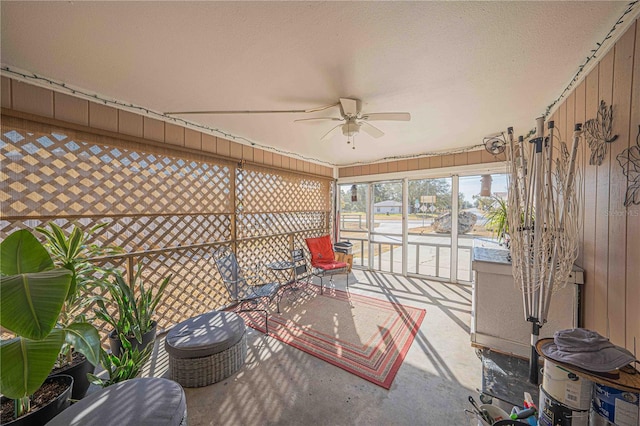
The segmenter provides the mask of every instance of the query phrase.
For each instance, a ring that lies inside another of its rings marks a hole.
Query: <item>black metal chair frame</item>
[[[270,282],[264,278],[264,276],[259,269],[245,269],[252,271],[255,275],[245,275],[243,270],[239,265],[235,253],[226,246],[219,249],[214,252],[214,261],[232,301],[234,305],[240,305],[240,312],[259,311],[265,313],[265,334],[269,335],[268,328],[268,310],[259,308],[261,299],[266,300],[268,306],[275,297],[279,314],[280,310],[279,302],[282,296],[279,296],[280,284],[277,282]],[[246,304],[252,305],[248,308],[242,308]],[[250,284],[250,282],[255,282],[260,284]]]

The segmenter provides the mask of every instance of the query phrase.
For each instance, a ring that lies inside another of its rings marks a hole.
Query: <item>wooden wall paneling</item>
[[[417,158],[413,158],[415,159],[409,159],[407,162],[407,170],[411,171],[414,170],[418,170],[419,168],[419,159]],[[363,174],[369,174],[364,172],[363,170]]]
[[[585,326],[590,329],[606,333],[606,322],[597,319],[595,307],[598,283],[595,277],[595,236],[596,214],[596,193],[597,173],[596,166],[589,165],[590,151],[587,146],[585,153],[586,159],[584,177],[585,187],[584,210],[584,238],[583,242],[584,250],[585,288]],[[599,69],[597,65],[586,78],[585,95],[585,119],[593,118],[596,114],[598,102],[598,77]]]
[[[153,140],[161,142],[165,142],[165,133],[164,122],[159,120],[144,116],[143,119],[143,137],[146,139]]]
[[[397,171],[400,172],[408,171],[408,160],[404,159],[406,160],[399,160],[397,163]]]
[[[230,157],[230,141],[223,138],[218,137],[216,141],[217,143],[217,148],[216,153],[223,156]]]
[[[245,162],[246,161],[254,162],[254,148],[250,146],[246,145],[242,145],[242,158]]]
[[[294,170],[300,171],[304,171],[304,161],[300,159],[296,159],[296,169]]]
[[[272,164],[277,167],[281,167],[287,169],[291,168],[290,167],[290,158],[282,155],[273,153],[272,156]]]
[[[467,160],[468,164],[480,164],[482,161],[482,154],[480,150],[475,150],[477,151],[471,151],[467,153]]]
[[[310,162],[306,161],[303,161],[303,171],[310,174],[311,166]]]
[[[341,170],[340,177],[349,177],[353,176],[353,167],[346,167],[342,169]]]
[[[496,156],[483,149],[482,151],[481,149],[481,155],[482,163],[491,163],[497,161]]]
[[[369,173],[372,174],[378,174],[379,172],[379,165],[378,163],[374,163],[369,165]]]
[[[94,102],[89,102],[89,126],[94,128],[106,130],[114,132],[118,132],[118,110],[110,106]]]
[[[578,255],[576,262],[579,266],[584,267],[584,251],[585,213],[584,203],[585,197],[585,158],[586,142],[583,133],[580,139],[580,144],[578,148],[576,164],[577,175],[576,189],[580,198],[582,207],[581,212],[579,236]],[[575,122],[584,124],[585,120],[585,97],[586,83],[584,79],[574,90],[575,98],[574,112]]]
[[[264,150],[256,148],[254,148],[254,162],[258,163],[259,164],[263,164],[264,162]]]
[[[555,133],[557,137],[554,142],[554,146],[559,148],[559,141],[567,142],[567,134],[566,109],[567,105],[565,99],[556,111],[554,119],[556,128]]]
[[[429,159],[429,168],[437,168],[442,167],[442,157],[440,156],[431,156],[433,157],[428,157]]]
[[[361,176],[362,174],[362,170],[361,166],[354,166],[353,169],[353,176]]]
[[[118,110],[118,132],[124,134],[137,137],[143,137],[143,117],[137,114],[127,111],[122,110]]]
[[[608,313],[608,284],[607,280],[608,274],[609,226],[608,216],[609,200],[610,166],[609,160],[611,147],[608,147],[608,152],[602,164],[596,167],[597,171],[596,199],[595,270],[595,279],[597,284],[595,310],[595,318],[606,320],[605,328],[598,330],[601,334],[610,337],[610,325]],[[603,100],[610,106],[612,102],[613,72],[615,50],[611,49],[599,63],[599,80],[598,101]]]
[[[203,133],[201,137],[202,139],[201,143],[202,149],[203,151],[213,153],[217,153],[218,151],[217,145],[218,143],[218,138],[212,135],[207,134]]]
[[[230,146],[230,157],[240,160],[242,159],[243,151],[243,145],[236,142],[230,141],[229,148]]]
[[[264,155],[263,156],[265,165],[273,165],[273,153],[269,151],[264,151]]]
[[[362,165],[361,171],[362,173],[362,175],[369,175],[370,173],[370,165]]]
[[[398,170],[398,162],[396,161],[392,161],[387,163],[387,172],[391,173],[392,172],[397,172]]]
[[[13,109],[46,117],[53,118],[54,114],[54,106],[53,93],[51,90],[14,80],[13,79],[11,92]]]
[[[384,163],[378,163],[378,173],[387,173],[388,171],[388,163],[386,162],[382,162]]]
[[[165,142],[174,145],[181,146],[185,146],[185,129],[183,126],[179,126],[171,123],[165,123]]]
[[[317,164],[313,163],[309,163],[309,172],[312,174],[318,174],[316,170],[317,170]]]
[[[0,79],[0,105],[4,108],[12,108],[12,103],[11,88],[12,80],[6,77],[2,76]]]
[[[85,126],[89,126],[89,101],[75,97],[62,93],[54,92],[54,118],[66,122],[78,124]]]
[[[454,155],[443,155],[445,156],[441,156],[441,166],[444,167],[450,167],[454,165]]]
[[[456,153],[454,156],[454,165],[457,166],[470,164],[468,162],[468,154],[467,152],[464,152],[460,153]]]
[[[418,159],[419,165],[419,169],[421,170],[430,168],[430,158],[433,158],[431,157],[421,157]]]
[[[635,37],[635,27],[633,31],[629,30],[619,39],[615,45],[612,104],[614,109],[613,133],[618,135],[618,139],[609,145],[609,161],[610,165],[609,178],[608,234],[609,238],[608,269],[608,314],[610,326],[610,338],[613,343],[622,346],[626,344],[625,327],[626,313],[625,291],[627,286],[626,265],[626,237],[627,218],[624,202],[627,186],[627,179],[617,160],[616,156],[629,147],[630,136],[629,132],[631,103],[631,91]]]
[[[203,134],[200,132],[189,128],[185,128],[184,133],[184,145],[185,147],[199,150],[203,150],[202,144],[202,140]]]
[[[640,263],[637,259],[640,259],[640,205],[632,204],[626,208],[627,225],[626,276],[627,276],[626,301],[626,347],[630,350],[637,349],[636,358],[640,358],[640,320],[640,310],[637,305],[640,298]],[[635,39],[634,62],[632,77],[630,121],[630,147],[639,142],[640,110],[640,19],[635,22]]]

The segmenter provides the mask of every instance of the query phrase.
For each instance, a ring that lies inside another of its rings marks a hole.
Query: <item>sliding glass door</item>
[[[369,268],[369,225],[370,221],[369,210],[369,190],[370,186],[367,184],[339,185],[339,218],[340,240],[352,242],[353,246],[354,266]]]
[[[370,248],[371,253],[370,268],[374,270],[389,272],[402,273],[403,239],[403,195],[402,181],[376,183],[372,185],[372,200],[371,211]]]
[[[409,208],[408,215],[408,242],[407,273],[416,274],[445,279],[451,278],[451,219],[452,197],[451,184],[452,178],[408,180],[408,189]]]

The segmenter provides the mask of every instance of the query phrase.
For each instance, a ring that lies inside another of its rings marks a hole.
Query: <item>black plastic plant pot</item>
[[[72,400],[79,400],[84,398],[90,385],[90,382],[87,376],[88,373],[94,373],[95,366],[88,361],[85,356],[78,353],[76,356],[80,357],[82,361],[56,370],[51,376],[62,374],[72,376],[74,381],[71,397]]]
[[[128,337],[127,339],[131,344],[133,349],[137,349],[141,352],[149,346],[155,342],[156,337],[157,321],[152,321],[152,329],[142,335],[142,342],[138,342],[134,337]],[[113,330],[108,334],[110,347],[111,351],[114,355],[119,357],[122,351],[122,344],[119,338],[116,334],[115,330]]]
[[[66,389],[54,399],[46,405],[19,418],[3,424],[14,426],[38,426],[43,425],[65,409],[70,405],[70,401],[73,385],[73,378],[68,375],[55,375],[47,378],[43,384],[49,383],[53,381],[66,385]],[[2,396],[2,403],[8,399]]]

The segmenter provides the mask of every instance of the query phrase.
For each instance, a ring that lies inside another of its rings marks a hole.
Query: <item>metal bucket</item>
[[[592,381],[582,378],[550,361],[545,359],[544,364],[542,386],[547,393],[549,395],[562,404],[573,409],[580,410],[589,410],[591,404],[593,383]]]
[[[558,401],[547,393],[541,385],[540,390],[539,411],[538,424],[541,426],[588,426],[589,420],[589,410],[577,410],[567,406]]]
[[[594,387],[590,425],[597,426],[607,426],[611,425],[620,426],[640,426],[640,394],[621,390],[595,383]]]

